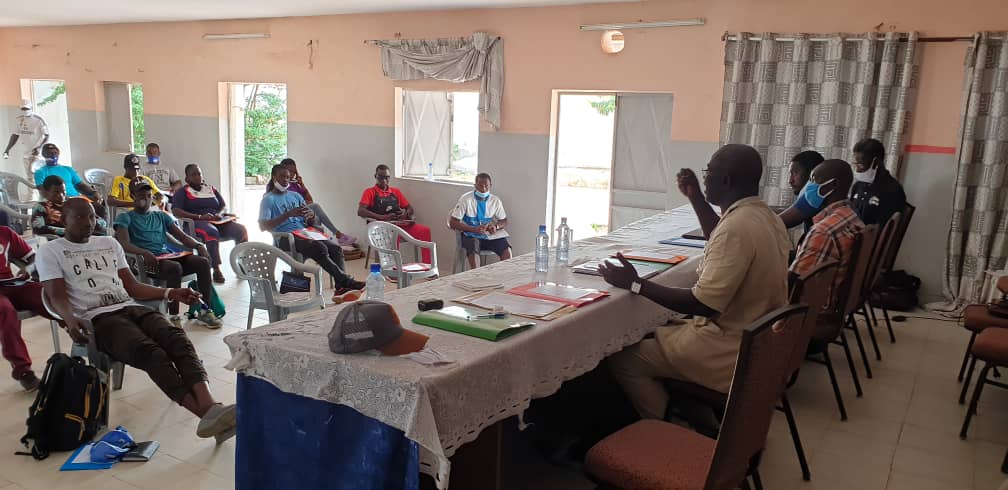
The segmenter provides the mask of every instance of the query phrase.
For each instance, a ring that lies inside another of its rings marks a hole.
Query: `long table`
[[[243,457],[264,450],[261,439],[248,437],[258,428],[242,421],[252,405],[251,389],[265,397],[272,388],[293,404],[315,402],[336,405],[341,412],[328,418],[346,415],[342,410],[353,409],[366,423],[377,422],[371,433],[389,428],[418,447],[419,471],[433,476],[439,488],[447,487],[450,468],[449,459],[460,446],[476,439],[483,430],[512,415],[520,418],[532,399],[553,395],[564,382],[592,370],[606,357],[634,343],[673,317],[674,313],[650,301],[607,285],[600,277],[572,273],[566,268],[554,268],[544,277],[534,273],[532,253],[470,271],[386,293],[385,300],[396,308],[404,327],[430,336],[428,345],[455,362],[444,366],[426,366],[407,359],[368,354],[338,355],[329,351],[327,337],[340,307],[334,307],[225,337],[233,355],[248,359],[240,370],[238,457],[235,468],[238,476],[264,468],[249,468],[262,459]],[[492,278],[507,288],[538,280],[609,290],[612,296],[551,321],[541,321],[531,329],[496,343],[410,323],[419,299],[436,298],[451,300],[467,293],[453,284],[459,279]],[[657,241],[678,236],[699,226],[692,211],[687,205],[646,218],[603,236],[573,242],[571,258],[602,258],[617,251],[629,249],[658,251],[689,256],[688,260],[653,278],[660,284],[685,287],[694,284],[701,249],[661,245]],[[330,455],[319,452],[311,462],[312,451],[302,451],[297,461],[320,468],[331,464]],[[295,432],[311,432],[300,426]],[[397,459],[393,465],[409,464]]]

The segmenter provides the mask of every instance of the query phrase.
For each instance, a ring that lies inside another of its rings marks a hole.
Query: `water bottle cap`
[[[540,225],[539,228],[539,232],[541,233],[546,231],[546,225]]]
[[[381,265],[378,263],[374,263],[370,264],[370,272],[375,273],[380,273],[381,271]]]
[[[565,217],[561,217],[561,223],[565,223],[567,222],[567,218]]]

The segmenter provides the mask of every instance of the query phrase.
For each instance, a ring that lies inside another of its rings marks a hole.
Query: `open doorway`
[[[48,129],[49,137],[48,141],[57,145],[60,149],[60,164],[72,165],[73,161],[70,140],[69,116],[66,93],[66,84],[64,80],[44,79],[21,79],[21,86],[22,97],[29,100],[35,113],[44,120]],[[40,156],[35,160],[33,171],[45,163]]]
[[[559,225],[561,218],[566,218],[576,240],[608,233],[609,225],[613,142],[615,115],[615,93],[560,93],[558,106],[556,156],[553,216],[554,228]]]
[[[233,211],[246,219],[256,220],[258,216],[260,198],[270,177],[270,169],[287,155],[287,90],[285,84],[273,83],[226,83],[228,106],[227,118],[228,122],[226,147],[228,156],[225,174],[228,184],[225,188]],[[271,242],[268,234],[260,232],[257,226],[249,227],[250,239]]]
[[[552,195],[552,222],[555,229],[565,216],[577,239],[602,235],[636,220],[670,209],[673,204],[675,183],[671,154],[671,129],[672,95],[667,93],[579,92],[555,91],[555,146]]]

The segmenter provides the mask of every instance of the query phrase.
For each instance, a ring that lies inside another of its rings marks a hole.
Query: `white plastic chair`
[[[454,233],[455,237],[456,247],[454,256],[452,273],[455,274],[466,271],[468,266],[468,262],[465,249],[462,245],[462,239],[463,235],[461,231],[451,228],[451,217],[449,217],[446,225],[450,231]],[[496,253],[490,250],[480,250],[478,240],[475,247],[480,266],[486,265],[488,258],[492,259],[497,257]]]
[[[433,278],[439,276],[436,243],[416,240],[401,228],[389,222],[373,221],[368,226],[367,234],[370,248],[376,251],[384,275],[396,278],[398,288],[408,287],[414,277]],[[420,262],[404,263],[398,245],[401,241],[405,241],[420,249],[429,249],[432,257],[432,264],[427,264]]]
[[[296,261],[288,254],[276,247],[258,242],[246,242],[236,246],[231,252],[230,263],[239,280],[247,280],[250,287],[250,296],[247,329],[251,329],[254,309],[262,309],[268,311],[270,323],[284,320],[290,313],[315,308],[324,309],[321,280],[322,270],[319,266],[312,267]],[[294,292],[281,294],[277,288],[276,271],[277,259],[286,263],[293,272],[314,275],[313,290],[306,293]]]
[[[31,229],[31,216],[3,203],[0,203],[0,212],[6,214],[10,223],[12,229],[20,235],[26,235]]]
[[[105,200],[111,191],[111,186],[115,176],[112,172],[101,168],[92,168],[84,171],[84,180],[95,188],[98,195]],[[108,204],[106,200],[105,209],[106,207],[106,216],[109,223],[110,229],[114,221],[116,209]]]
[[[101,380],[109,384],[113,390],[121,390],[125,367],[124,363],[113,359],[107,354],[98,350],[92,323],[85,320],[80,320],[81,326],[85,329],[89,339],[88,345],[73,342],[69,356],[87,358],[89,363],[99,371]],[[57,320],[51,321],[55,352],[62,352],[59,345],[58,322],[63,320],[52,306],[44,291],[42,297],[44,307],[49,315]],[[107,397],[105,406],[108,406],[109,399]]]
[[[21,201],[19,191],[19,186],[22,185],[29,189],[30,196],[36,188],[34,183],[23,177],[12,173],[0,172],[0,204],[4,204],[17,209],[27,209],[33,206],[33,202]]]

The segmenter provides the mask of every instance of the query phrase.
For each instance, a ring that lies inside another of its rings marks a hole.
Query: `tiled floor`
[[[997,490],[1007,477],[998,470],[1008,444],[1008,391],[992,387],[985,392],[967,442],[957,438],[964,410],[956,401],[960,385],[954,380],[968,336],[955,322],[914,319],[896,325],[897,344],[882,338],[883,362],[874,362],[875,379],[863,380],[864,398],[856,398],[839,349],[835,353],[850,420],[840,422],[824,367],[807,363],[790,395],[813,474],[812,482],[802,482],[784,418],[776,415],[761,470],[767,490],[815,489],[970,490]],[[235,440],[219,446],[195,436],[196,418],[172,403],[139,371],[127,368],[124,389],[113,393],[111,423],[127,426],[138,438],[159,440],[162,446],[156,457],[148,463],[122,463],[107,471],[61,473],[57,469],[67,456],[59,453],[42,462],[13,454],[24,431],[25,416],[33,398],[7,376],[0,376],[0,489],[127,489],[136,488],[188,490],[229,488],[233,486]],[[214,394],[224,402],[234,401],[234,374],[222,368],[229,356],[221,337],[245,329],[248,288],[229,277],[229,282],[218,290],[229,309],[223,329],[214,331],[195,326],[185,326],[208,367]],[[505,459],[509,489],[591,489],[591,484],[574,471],[550,466],[531,453]],[[28,320],[23,329],[38,372],[53,350],[47,321]],[[363,260],[349,262],[352,273],[363,278]],[[265,312],[255,314],[255,325],[266,324]]]

